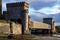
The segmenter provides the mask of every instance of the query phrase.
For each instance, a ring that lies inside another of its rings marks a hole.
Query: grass
[[[10,21],[8,20],[0,20],[0,23],[10,23]],[[17,24],[20,24],[16,21],[11,21]]]
[[[10,23],[10,21],[2,20],[0,20],[0,23]]]

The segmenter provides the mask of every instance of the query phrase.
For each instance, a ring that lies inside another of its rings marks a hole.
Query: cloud
[[[57,0],[57,4],[60,4],[60,0]]]
[[[56,5],[52,7],[46,7],[39,10],[37,11],[39,12],[47,14],[53,14],[60,13],[60,5]]]
[[[37,1],[46,2],[50,2],[55,1],[57,0],[37,0]],[[36,1],[36,0],[27,0],[27,1],[31,3],[31,2]]]
[[[56,5],[58,4],[55,5],[51,7],[45,7],[38,10],[36,10],[33,8],[29,8],[29,14],[34,14],[31,12],[38,12],[48,14],[53,14],[60,13],[60,5]]]
[[[42,19],[48,16],[42,13],[36,13],[38,12],[31,14],[30,17],[31,15],[31,20],[34,21],[42,22],[44,20]]]
[[[53,17],[54,18],[56,23],[60,22],[60,18],[59,20],[60,14],[60,0],[26,0],[28,3],[29,1],[30,6],[29,9],[29,13],[31,17],[31,20],[42,22],[43,18],[48,17]],[[6,10],[6,3],[15,2],[23,1],[25,0],[3,0],[2,3],[3,5],[2,6],[3,10]],[[50,15],[47,15],[48,14]]]
[[[16,2],[23,1],[25,0],[3,0],[3,2]]]
[[[56,1],[52,0],[54,1],[50,0],[39,0],[35,1],[37,0],[31,0],[33,1],[30,0],[29,4],[30,2],[30,7],[31,7],[37,10],[45,7],[51,7],[55,5]]]
[[[34,12],[36,13],[31,14],[30,17],[31,15],[31,20],[34,21],[43,22],[43,18],[54,18],[56,24],[58,25],[59,22],[60,24],[60,18],[59,20],[60,16],[60,13],[54,14],[49,14],[49,15],[42,13]]]
[[[60,18],[59,20],[60,16],[60,13],[56,13],[58,14],[51,14],[47,16],[49,17],[53,17],[56,23],[60,23]]]
[[[4,10],[5,12],[6,8],[6,4],[4,2],[2,6],[2,12]]]
[[[29,8],[29,15],[34,14],[36,14],[34,12],[38,11],[32,8]]]

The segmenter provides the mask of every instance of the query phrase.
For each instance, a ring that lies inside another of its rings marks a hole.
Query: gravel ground
[[[56,37],[46,36],[34,36],[36,37],[32,38],[32,40],[60,40],[60,38]]]
[[[30,36],[32,35],[28,36],[30,35],[26,36],[28,37],[24,36],[24,39],[19,36],[15,38],[9,40],[60,40],[60,38],[58,37],[46,36],[34,35]],[[10,39],[0,37],[0,40],[8,40]]]

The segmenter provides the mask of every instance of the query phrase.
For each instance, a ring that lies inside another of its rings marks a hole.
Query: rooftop
[[[30,5],[26,2],[17,2],[13,3],[9,3],[5,4],[7,5],[8,8],[8,6],[11,7],[19,6],[23,6],[25,4]]]
[[[42,18],[45,19],[51,19],[52,20],[54,18]]]

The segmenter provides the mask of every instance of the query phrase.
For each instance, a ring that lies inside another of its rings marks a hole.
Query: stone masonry
[[[0,23],[0,32],[4,33],[5,34],[10,34],[10,27],[9,23]],[[13,22],[12,27],[13,25],[13,34],[21,34],[21,24],[17,24]]]
[[[25,2],[17,2],[15,3],[7,3],[7,10],[9,18],[10,19],[16,20],[21,19],[22,21],[21,20],[22,24],[22,35],[25,31],[25,33],[28,32],[29,28],[28,30],[28,12],[29,4]]]

